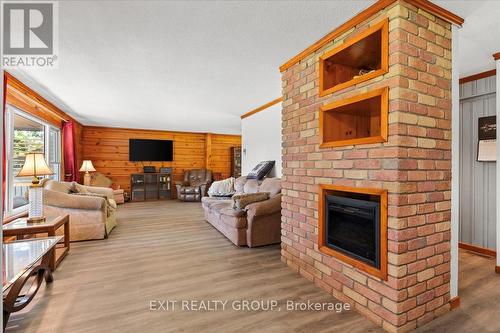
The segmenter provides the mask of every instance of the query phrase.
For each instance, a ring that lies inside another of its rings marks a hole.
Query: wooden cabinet
[[[241,147],[232,147],[231,150],[231,177],[233,177],[237,178],[241,176]]]
[[[172,199],[172,173],[140,173],[140,174],[131,174],[131,201],[163,200]]]

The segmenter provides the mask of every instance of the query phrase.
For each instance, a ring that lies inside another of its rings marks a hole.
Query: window
[[[7,215],[15,213],[26,208],[25,206],[28,204],[27,193],[32,180],[31,177],[16,177],[23,165],[26,153],[44,153],[48,163],[55,174],[49,177],[59,181],[61,172],[60,151],[60,130],[34,117],[29,115],[10,105],[7,106],[6,142],[7,156],[7,182],[5,202],[5,208]]]

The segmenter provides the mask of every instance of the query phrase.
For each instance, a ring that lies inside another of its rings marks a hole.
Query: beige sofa
[[[51,180],[44,180],[40,183],[44,188],[44,214],[47,216],[55,216],[65,214],[69,214],[70,218],[70,241],[94,240],[106,238],[114,227],[117,226],[116,215],[116,211],[117,205],[113,198],[113,190],[109,188],[86,186],[80,185],[73,182],[59,182]],[[73,191],[86,192],[82,194],[72,194]]]
[[[270,199],[264,201],[253,203],[247,206],[242,210],[237,210],[232,208],[232,203],[229,198],[205,197],[202,198],[202,206],[204,210],[205,219],[236,245],[252,247],[265,245],[279,243],[281,238],[281,180],[278,178],[268,178],[261,182],[254,180],[246,180],[246,177],[241,177],[235,180],[235,187],[236,193],[245,193],[270,192]]]

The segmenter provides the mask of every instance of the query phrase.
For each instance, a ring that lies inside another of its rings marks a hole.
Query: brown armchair
[[[182,201],[201,201],[202,197],[206,196],[207,191],[212,180],[212,173],[210,170],[202,169],[197,169],[195,170],[190,170],[185,172],[183,181],[180,182],[176,182],[177,194],[177,198]]]

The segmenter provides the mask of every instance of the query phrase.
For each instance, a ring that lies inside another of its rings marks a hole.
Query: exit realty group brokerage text
[[[335,302],[319,302],[303,301],[287,300],[283,301],[275,300],[187,300],[149,300],[149,311],[223,311],[227,310],[240,311],[326,311],[333,311],[339,313],[343,311],[348,311],[352,308],[349,303]]]

